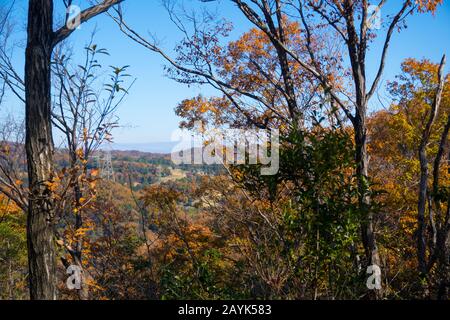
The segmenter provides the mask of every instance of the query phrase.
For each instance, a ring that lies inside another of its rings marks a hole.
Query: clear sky
[[[178,128],[179,119],[174,115],[174,109],[181,100],[194,96],[200,93],[210,94],[212,90],[205,88],[189,88],[165,77],[163,67],[165,63],[162,58],[135,44],[120,33],[109,17],[101,16],[82,26],[81,30],[76,31],[71,39],[75,48],[83,48],[87,41],[93,28],[97,28],[96,42],[99,46],[107,48],[112,56],[102,61],[104,65],[131,65],[129,72],[138,79],[119,111],[120,122],[124,127],[115,131],[114,135],[116,143],[127,144],[161,142],[170,141],[171,133]],[[408,28],[400,33],[395,33],[387,62],[384,79],[391,79],[399,72],[401,62],[408,57],[421,58],[425,57],[437,62],[445,52],[450,59],[450,3],[446,0],[434,17],[429,14],[414,15],[408,19]],[[163,47],[171,52],[181,35],[170,21],[166,12],[159,0],[126,0],[124,6],[128,23],[144,34],[148,32],[157,35]],[[216,13],[233,22],[235,29],[232,34],[232,40],[247,30],[250,26],[237,9],[226,0],[222,0],[217,4],[202,4],[213,10],[218,9]],[[373,75],[376,67],[375,63],[381,49],[381,41],[376,41],[368,57],[369,73]],[[26,0],[16,0],[18,7],[16,17],[22,17],[18,27],[23,32],[25,26]],[[199,7],[198,0],[184,0],[187,8]],[[63,14],[58,3],[63,0],[55,0],[58,17]],[[15,62],[22,67],[23,61],[21,52]],[[84,9],[89,1],[76,1]],[[13,0],[0,0],[0,3],[8,3]],[[395,3],[400,0],[391,0],[387,2]],[[383,12],[384,17],[389,12]]]

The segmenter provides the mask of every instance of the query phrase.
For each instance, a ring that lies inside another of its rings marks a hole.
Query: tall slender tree
[[[30,192],[28,210],[27,234],[28,244],[30,295],[31,299],[46,300],[53,300],[57,298],[56,274],[56,260],[53,228],[54,202],[52,198],[53,170],[53,159],[54,145],[52,135],[51,108],[51,58],[54,47],[69,36],[75,30],[72,18],[67,16],[65,25],[56,31],[53,30],[54,18],[53,20],[54,5],[52,0],[29,0],[25,74],[26,126],[26,149]],[[80,13],[76,20],[83,23],[115,6],[124,0],[105,0],[90,7]],[[68,8],[72,4],[71,0],[64,2]]]

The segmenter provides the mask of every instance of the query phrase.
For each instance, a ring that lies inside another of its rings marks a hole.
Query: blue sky
[[[120,33],[112,21],[107,16],[101,16],[85,25],[72,36],[71,41],[75,48],[82,48],[87,42],[93,28],[97,28],[96,42],[99,46],[107,48],[111,56],[101,62],[105,65],[131,65],[129,72],[138,79],[119,111],[120,122],[124,127],[116,130],[114,134],[116,142],[122,144],[161,142],[170,141],[171,133],[178,128],[179,119],[174,115],[174,109],[181,100],[194,96],[200,93],[211,94],[211,90],[205,88],[187,87],[165,77],[163,67],[165,63],[162,58],[135,44]],[[428,58],[437,62],[445,52],[450,57],[450,3],[446,1],[435,16],[428,14],[414,15],[408,19],[408,29],[394,35],[386,68],[384,79],[391,79],[399,72],[401,63],[406,57]],[[125,13],[128,23],[144,34],[148,31],[158,36],[162,46],[170,52],[180,38],[180,34],[170,21],[166,12],[159,0],[126,0],[125,5]],[[219,4],[218,14],[232,21],[235,28],[232,34],[232,39],[246,31],[250,26],[237,9],[226,0],[222,0],[217,4],[205,4],[214,11]],[[376,65],[375,63],[381,49],[381,41],[376,41],[368,56],[369,74],[374,74]],[[17,27],[23,31],[25,24],[24,20],[27,4],[27,0],[18,0],[17,16],[22,18]],[[185,0],[186,7],[191,8],[199,7],[198,0]],[[22,67],[23,60],[21,54],[16,57],[16,64]],[[58,9],[60,0],[55,0],[57,12],[56,18],[64,13]],[[82,7],[86,7],[88,1],[74,1]],[[8,3],[12,0],[0,0],[0,3]],[[382,15],[388,14],[389,6]]]

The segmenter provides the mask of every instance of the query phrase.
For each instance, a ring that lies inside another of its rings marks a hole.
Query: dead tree
[[[438,75],[438,84],[425,128],[423,132],[419,149],[420,173],[418,208],[417,250],[419,271],[422,278],[428,281],[429,272],[438,261],[439,294],[440,298],[446,299],[448,295],[449,279],[449,250],[448,245],[450,228],[449,205],[448,199],[443,199],[440,196],[440,177],[441,165],[448,142],[448,138],[450,127],[450,114],[448,117],[447,123],[442,133],[437,154],[433,163],[432,186],[430,190],[429,185],[429,161],[427,151],[429,145],[433,127],[437,119],[440,110],[445,84],[444,68],[446,63],[445,54],[440,64]],[[447,209],[444,215],[441,203],[447,200]],[[427,237],[427,230],[431,230],[431,235]],[[428,210],[429,219],[426,219],[427,208]],[[432,241],[426,241],[429,237]]]

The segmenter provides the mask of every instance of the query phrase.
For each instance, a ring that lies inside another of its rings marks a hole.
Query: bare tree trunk
[[[362,232],[363,242],[369,265],[376,265],[380,266],[380,260],[377,247],[374,233],[373,218],[373,213],[370,208],[371,202],[371,198],[369,194],[368,178],[369,162],[369,158],[367,152],[367,143],[365,134],[357,133],[356,141],[358,141],[356,145],[357,167],[358,185],[360,196],[360,205],[366,216],[364,217],[362,225]],[[362,128],[357,128],[357,131],[362,131]]]
[[[423,144],[420,148],[419,152],[420,168],[419,196],[418,209],[418,220],[417,243],[419,272],[421,273],[421,276],[425,276],[427,272],[426,243],[425,231],[426,231],[425,215],[427,198],[428,178],[428,162],[425,148],[427,146]]]
[[[354,14],[354,6],[349,2],[345,0],[344,5],[346,13],[346,21],[349,40],[348,49],[355,86],[356,104],[355,116],[353,121],[353,125],[355,133],[355,157],[357,168],[357,177],[359,196],[359,206],[363,215],[361,223],[362,240],[366,255],[366,266],[371,266],[375,265],[381,268],[381,264],[374,231],[374,215],[371,208],[371,201],[369,181],[369,157],[367,151],[367,126],[366,122],[367,116],[367,110],[369,97],[367,93],[366,82],[366,71],[365,58],[367,49],[365,40],[361,42],[358,37],[355,27]],[[375,295],[370,295],[376,298],[381,298],[382,293],[379,289]],[[365,27],[360,31],[365,33]]]
[[[27,230],[29,265],[29,271],[30,295],[31,299],[46,300],[53,300],[57,298],[56,277],[56,265],[53,227],[52,223],[54,206],[51,194],[47,184],[53,180],[53,145],[51,123],[51,72],[50,68],[52,47],[53,23],[53,0],[30,0],[28,16],[28,39],[26,53],[25,78],[26,100],[26,149],[28,164],[28,173],[30,189]]]
[[[374,214],[371,207],[371,201],[369,181],[369,157],[367,151],[367,125],[366,121],[367,117],[368,102],[371,95],[367,93],[366,62],[367,41],[366,37],[367,31],[367,26],[364,21],[361,25],[361,35],[359,38],[355,24],[355,11],[354,2],[345,0],[343,4],[344,15],[346,23],[346,28],[349,40],[347,46],[350,59],[355,87],[356,102],[355,115],[353,122],[355,134],[355,157],[357,168],[356,172],[357,176],[360,210],[363,215],[361,223],[362,240],[366,255],[366,266],[376,266],[381,268],[381,262],[374,232]],[[370,298],[378,299],[382,297],[382,291],[378,290],[369,294]],[[367,5],[366,1],[363,5],[363,15],[367,14]]]
[[[363,107],[357,111],[364,110],[356,116],[354,124],[355,134],[355,140],[358,188],[359,194],[359,203],[361,211],[364,215],[361,222],[361,228],[362,240],[366,255],[366,266],[371,266],[375,265],[381,268],[381,262],[374,232],[374,214],[371,208],[371,198],[369,192],[369,182],[368,178],[369,174],[369,157],[367,151],[367,141],[366,116],[365,107]],[[383,291],[377,290],[373,296],[376,299],[381,298]]]
[[[444,69],[446,62],[446,56],[444,55],[441,61],[438,73],[438,78],[439,82],[426,126],[423,132],[419,149],[420,175],[418,205],[418,215],[417,244],[418,264],[420,276],[423,280],[428,280],[428,274],[432,267],[436,259],[442,261],[442,254],[445,258],[446,228],[447,221],[444,223],[444,227],[439,227],[439,231],[436,230],[434,219],[432,215],[433,208],[430,207],[429,214],[432,221],[434,237],[438,236],[430,249],[435,253],[428,259],[427,254],[427,236],[426,232],[427,226],[425,218],[426,212],[426,204],[430,193],[428,189],[429,167],[427,152],[427,148],[430,142],[433,126],[438,116],[442,98],[445,82]],[[439,148],[439,150],[435,160],[433,174],[433,188],[432,192],[437,192],[439,185],[439,168],[447,138],[448,130],[448,124],[444,129]],[[436,212],[439,219],[441,214],[440,205],[435,199]],[[429,297],[429,283],[424,289],[424,295]],[[439,221],[440,226],[443,223]],[[445,275],[444,279],[448,278]]]
[[[438,262],[439,289],[438,292],[438,299],[443,300],[449,300],[450,278],[450,239],[449,235],[450,231],[450,228],[447,221],[447,224],[442,231],[438,234],[437,249],[439,253]]]
[[[434,251],[435,255],[436,255],[438,267],[437,266],[439,283],[438,295],[438,299],[443,300],[448,300],[449,296],[450,282],[450,197],[447,198],[447,209],[444,217],[443,214],[443,209],[441,205],[441,200],[435,196],[439,193],[440,172],[441,164],[448,141],[448,137],[450,130],[450,115],[448,115],[447,122],[441,137],[438,153],[435,159],[433,171],[433,190],[436,215],[438,230],[432,230],[435,232],[436,240]],[[450,155],[449,153],[447,161],[450,161]],[[449,175],[450,173],[450,167],[447,168]]]

